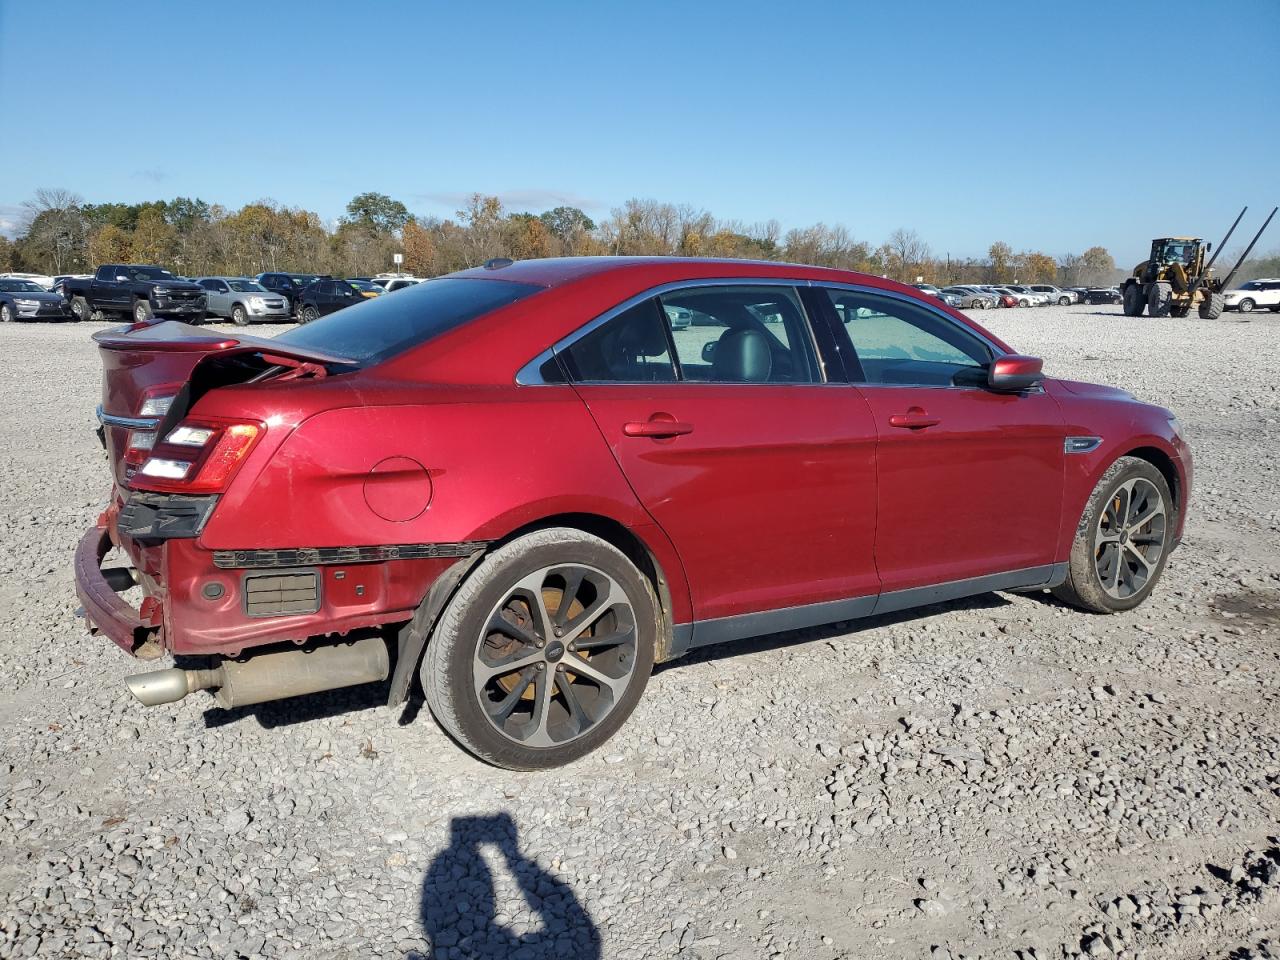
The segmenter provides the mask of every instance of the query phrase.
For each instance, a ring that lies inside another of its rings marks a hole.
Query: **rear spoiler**
[[[225,334],[204,330],[183,322],[170,320],[156,323],[134,324],[110,329],[92,334],[92,338],[102,349],[123,351],[134,350],[174,353],[228,354],[250,352],[261,352],[303,361],[356,365],[357,360],[309,347],[287,343],[276,339],[243,334]]]

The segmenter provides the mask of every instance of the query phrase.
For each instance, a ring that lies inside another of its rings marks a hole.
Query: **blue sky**
[[[1102,243],[1123,263],[1141,258],[1152,235],[1191,233],[1217,238],[1245,202],[1256,215],[1280,200],[1280,0],[1004,2],[774,3],[480,3],[164,2],[84,3],[55,0],[0,0],[0,112],[8,132],[0,156],[0,220],[10,220],[37,186],[65,187],[94,202],[196,196],[232,207],[266,197],[335,218],[354,194],[373,189],[401,199],[415,214],[448,215],[470,191],[498,194],[511,209],[539,210],[569,202],[599,218],[631,196],[688,203],[746,222],[777,218],[785,228],[822,221],[847,225],[858,238],[878,242],[899,225],[917,230],[938,254],[981,255],[994,239],[1056,255]],[[1178,43],[1184,55],[1168,57],[1156,37]],[[1280,247],[1279,233],[1260,247]]]

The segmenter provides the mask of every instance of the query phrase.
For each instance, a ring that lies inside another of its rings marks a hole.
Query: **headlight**
[[[23,298],[15,298],[15,304],[21,306],[38,306],[39,302],[38,300]]]
[[[249,305],[256,309],[261,309],[265,308],[265,301],[263,297],[259,296],[254,296],[249,298],[248,299]]]
[[[157,297],[165,297],[169,296],[171,291],[166,288],[155,288],[153,291],[153,295]]]

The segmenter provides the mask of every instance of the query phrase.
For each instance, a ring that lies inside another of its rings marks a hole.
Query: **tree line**
[[[497,197],[475,194],[450,218],[414,217],[400,201],[373,191],[354,197],[337,223],[329,227],[315,212],[262,200],[233,210],[201,200],[182,197],[139,203],[89,203],[69,190],[41,189],[24,205],[21,231],[14,241],[0,236],[0,269],[55,274],[88,273],[101,263],[134,262],[162,265],[181,275],[253,275],[267,270],[361,276],[392,270],[393,254],[402,253],[404,270],[426,278],[477,265],[493,257],[526,258],[593,255],[673,255],[780,260],[849,269],[910,282],[954,283],[1037,282],[1069,286],[1111,284],[1121,276],[1112,257],[1102,245],[1056,257],[1039,250],[1016,251],[1002,241],[992,243],[985,258],[940,258],[914,230],[896,229],[880,244],[857,239],[845,226],[820,224],[783,231],[776,219],[754,224],[719,219],[698,207],[631,198],[598,223],[577,207],[561,206],[539,213],[508,211]]]

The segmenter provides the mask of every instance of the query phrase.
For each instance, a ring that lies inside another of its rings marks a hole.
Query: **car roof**
[[[620,257],[598,256],[520,260],[491,267],[477,267],[449,274],[451,278],[492,279],[554,287],[594,278],[625,275],[648,276],[655,284],[707,278],[769,278],[857,283],[910,292],[919,292],[909,285],[877,276],[832,268],[775,261],[723,258],[669,257]]]

